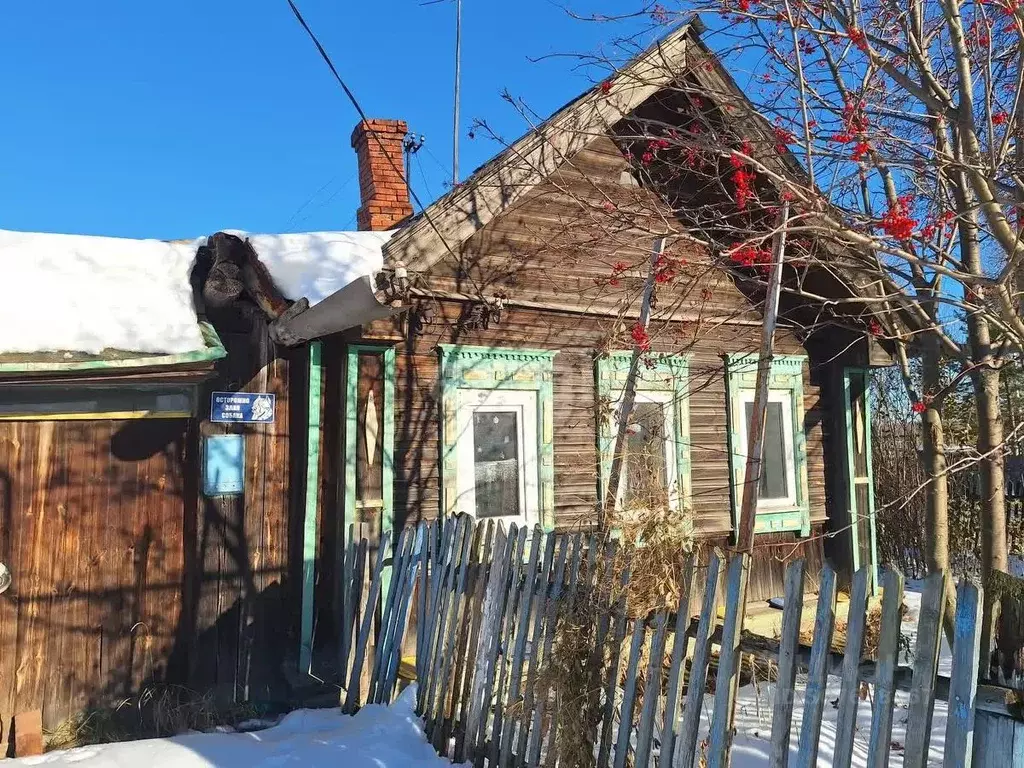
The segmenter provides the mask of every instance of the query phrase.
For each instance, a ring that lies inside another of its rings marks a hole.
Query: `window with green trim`
[[[442,422],[442,482],[443,510],[448,514],[469,513],[480,519],[492,519],[519,525],[541,525],[549,531],[554,525],[553,409],[553,352],[527,349],[440,345],[442,364],[441,418]]]
[[[779,355],[772,358],[765,418],[765,433],[761,465],[755,532],[797,531],[802,535],[810,535],[807,475],[806,441],[804,432],[803,373],[807,358],[800,355]],[[726,376],[728,397],[729,447],[732,507],[734,524],[738,523],[746,471],[749,424],[752,416],[759,356],[752,354],[733,354],[726,357]]]
[[[634,406],[627,421],[617,502],[617,509],[666,508],[675,511],[688,509],[691,505],[688,382],[688,360],[685,356],[650,355],[642,362],[638,371]],[[607,491],[618,429],[621,422],[621,404],[632,356],[632,352],[622,351],[598,356],[595,367],[598,395],[602,405],[598,428],[598,438],[601,461],[599,490],[601,500]]]

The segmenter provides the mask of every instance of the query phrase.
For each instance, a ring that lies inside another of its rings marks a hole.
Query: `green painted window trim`
[[[806,355],[776,355],[772,358],[769,389],[776,391],[787,391],[791,392],[796,504],[792,506],[758,511],[755,523],[755,533],[772,533],[794,531],[805,537],[810,535],[810,514],[807,469],[807,451],[804,427],[803,372],[808,359]],[[757,354],[726,354],[727,416],[729,439],[730,493],[734,530],[738,528],[746,446],[740,445],[739,424],[744,412],[740,399],[741,391],[754,389],[759,359]]]
[[[463,388],[537,391],[539,487],[538,514],[544,531],[553,531],[555,522],[554,499],[554,447],[553,384],[553,360],[558,351],[510,347],[501,348],[440,344],[441,366],[441,397],[440,401],[442,474],[442,510],[449,515],[456,515],[457,483],[457,425],[458,391]]]
[[[314,614],[315,564],[316,555],[321,419],[322,348],[319,340],[309,344],[307,420],[306,473],[303,531],[303,566],[299,668],[300,673],[311,672]]]
[[[97,359],[62,361],[34,361],[0,362],[0,374],[17,373],[48,373],[81,372],[108,370],[120,371],[141,368],[166,367],[216,361],[225,357],[227,353],[219,336],[213,326],[208,321],[200,321],[199,325],[205,345],[203,349],[179,354],[155,354],[130,357],[126,355],[138,353],[119,353],[127,356],[114,359]]]
[[[854,376],[863,377],[865,428],[865,440],[870,547],[872,562],[870,584],[872,595],[877,593],[879,583],[877,538],[872,453],[873,446],[872,437],[870,370],[863,368],[845,368],[843,372],[843,386],[845,422],[847,499],[851,523],[855,522],[856,507],[855,488],[855,465],[854,428],[851,397],[851,380]],[[854,572],[860,569],[859,525],[851,524]]]
[[[692,510],[691,455],[689,393],[689,355],[647,355],[639,367],[637,392],[668,392],[672,394],[676,471],[679,512],[686,512]],[[605,413],[619,397],[624,389],[632,359],[632,351],[616,351],[596,357],[595,372],[598,397],[601,405],[597,428],[600,465],[598,490],[599,498],[603,502],[609,480],[616,436],[612,422]]]

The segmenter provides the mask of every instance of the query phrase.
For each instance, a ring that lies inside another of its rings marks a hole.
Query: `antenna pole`
[[[453,149],[452,182],[453,187],[459,183],[459,144],[460,122],[460,92],[461,70],[461,18],[462,0],[455,0],[456,12],[455,57],[453,128]]]

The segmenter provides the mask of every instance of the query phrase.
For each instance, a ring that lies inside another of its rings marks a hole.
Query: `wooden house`
[[[645,271],[657,232],[651,220],[677,222],[664,251],[679,271],[660,294],[640,382],[621,505],[645,482],[704,544],[729,546],[735,529],[744,464],[746,417],[762,324],[755,290],[680,227],[662,189],[647,188],[623,153],[622,124],[642,110],[667,110],[666,89],[689,55],[709,63],[695,70],[710,95],[739,92],[690,27],[683,27],[511,145],[446,195],[414,216],[402,169],[405,122],[385,120],[362,122],[352,134],[361,184],[360,232],[263,237],[221,233],[187,245],[198,253],[189,278],[203,347],[183,354],[43,349],[0,357],[0,555],[12,578],[0,599],[0,744],[13,713],[40,708],[49,726],[81,708],[110,704],[152,682],[174,682],[230,700],[282,701],[325,672],[318,649],[329,647],[340,587],[339,556],[352,523],[379,530],[459,512],[551,529],[591,528],[602,511],[616,417]],[[787,303],[772,365],[767,456],[750,597],[763,600],[780,593],[786,560],[806,556],[814,567],[828,555],[844,574],[874,559],[867,369],[888,360],[856,318],[804,324],[802,305]],[[819,292],[849,297],[852,287],[823,276]]]

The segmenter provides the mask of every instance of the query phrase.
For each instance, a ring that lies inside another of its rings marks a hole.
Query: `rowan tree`
[[[612,52],[589,58],[591,64],[610,69],[679,22],[701,18],[704,30],[685,66],[672,72],[674,94],[634,116],[621,131],[621,145],[638,173],[656,183],[686,177],[688,191],[669,200],[689,232],[712,244],[728,267],[755,281],[767,255],[781,200],[791,201],[792,213],[786,224],[789,268],[783,291],[817,305],[833,322],[859,317],[868,331],[887,341],[905,370],[909,398],[922,423],[922,459],[928,479],[929,568],[948,571],[947,473],[941,412],[943,398],[966,381],[972,386],[977,417],[977,467],[982,497],[980,569],[983,581],[1008,567],[1004,489],[1005,432],[1000,402],[1000,375],[1024,346],[1024,321],[1018,288],[1024,256],[1019,217],[1024,191],[1018,141],[1024,121],[1024,9],[1014,0],[928,0],[851,2],[827,0],[686,0],[643,4],[618,21],[646,19],[644,31],[620,37]],[[842,302],[819,292],[811,275],[828,271],[857,286],[856,295]],[[606,96],[629,84],[614,75],[598,85]],[[909,377],[908,355],[921,358],[920,387]],[[983,648],[990,643],[993,612],[988,605]],[[951,381],[940,375],[951,362],[958,371]]]

